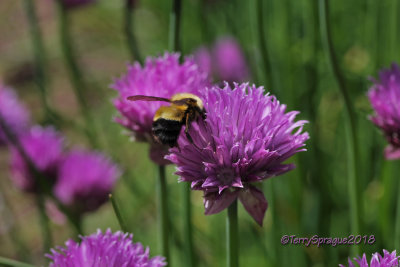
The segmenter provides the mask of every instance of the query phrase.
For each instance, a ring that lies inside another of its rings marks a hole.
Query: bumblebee
[[[180,93],[173,95],[170,99],[152,96],[136,95],[127,97],[128,100],[135,101],[158,101],[169,102],[170,106],[161,106],[156,112],[153,119],[152,130],[154,136],[157,142],[173,147],[177,145],[177,142],[182,126],[185,125],[185,134],[189,141],[193,144],[193,140],[189,133],[191,122],[201,117],[205,120],[206,114],[202,101],[198,96],[188,93]]]

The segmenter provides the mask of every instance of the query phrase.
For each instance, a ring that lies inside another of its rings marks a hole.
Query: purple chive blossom
[[[235,82],[243,82],[249,77],[249,73],[245,57],[239,45],[235,39],[226,37],[217,41],[211,53],[206,47],[201,47],[195,51],[194,56],[196,62],[202,70],[206,72],[209,76],[213,76],[219,80],[226,81],[230,83]]]
[[[365,252],[362,257],[354,258],[354,261],[358,264],[356,265],[349,257],[348,262],[348,267],[358,267],[356,266],[363,267],[392,267],[399,266],[399,258],[400,256],[396,256],[396,250],[391,253],[385,250],[383,250],[384,256],[382,257],[378,252],[373,254],[369,265],[365,254]],[[340,267],[345,267],[345,265],[339,264]]]
[[[213,53],[215,60],[215,68],[218,75],[222,80],[230,82],[241,82],[245,81],[248,77],[248,68],[246,62],[245,57],[239,45],[235,39],[231,38],[223,38],[218,41],[215,46]]]
[[[386,69],[380,72],[379,77],[380,80],[373,79],[374,85],[369,89],[368,96],[375,113],[370,118],[373,123],[382,130],[389,144],[385,150],[385,155],[387,159],[400,159],[400,70],[398,65],[392,64],[391,69]]]
[[[54,188],[54,195],[65,205],[69,206],[75,211],[81,213],[87,211],[92,211],[96,209],[108,199],[108,195],[111,191],[116,181],[120,174],[118,167],[102,154],[95,152],[89,152],[78,150],[70,152],[60,164],[58,180]]]
[[[97,0],[62,0],[63,3],[66,8],[73,8],[89,4],[94,2]]]
[[[280,175],[294,168],[294,164],[283,164],[288,158],[301,151],[305,151],[304,143],[309,137],[307,132],[302,133],[303,126],[307,121],[301,120],[296,122],[295,117],[300,112],[294,111],[285,113],[286,106],[279,103],[274,96],[265,95],[262,87],[257,88],[246,84],[235,84],[233,89],[226,83],[224,88],[214,87],[206,89],[201,95],[207,115],[205,122],[193,123],[190,133],[195,145],[191,144],[182,132],[178,142],[179,148],[172,148],[167,158],[178,166],[176,174],[180,176],[180,181],[190,182],[193,190],[204,190],[204,203],[206,215],[218,213],[228,207],[234,200],[239,199],[249,214],[261,225],[267,208],[267,202],[263,193],[253,185],[270,177]]]
[[[151,144],[150,155],[151,159],[158,164],[163,165],[170,163],[163,158],[167,152],[167,147],[159,144],[155,142],[152,136],[152,124],[154,115],[157,109],[162,106],[168,105],[168,103],[139,101],[133,102],[126,99],[130,95],[145,95],[169,98],[174,94],[184,92],[198,94],[204,87],[209,85],[207,74],[201,71],[191,58],[186,58],[182,64],[179,63],[179,54],[172,54],[166,53],[164,56],[155,58],[147,58],[144,68],[138,63],[128,66],[128,72],[113,84],[111,87],[119,92],[118,98],[114,100],[114,104],[121,116],[115,119],[116,121],[131,131],[137,141],[146,141]]]
[[[51,254],[47,254],[46,256],[51,259],[50,267],[75,267],[82,266],[117,267],[161,267],[166,265],[165,259],[159,255],[150,259],[149,252],[149,248],[144,248],[141,243],[133,243],[132,239],[134,235],[118,231],[114,233],[109,229],[103,234],[100,229],[93,235],[80,237],[82,241],[80,243],[70,240],[65,243],[66,247],[59,247],[51,250]]]
[[[10,129],[13,134],[19,135],[27,130],[29,126],[30,121],[29,117],[29,113],[25,107],[25,106],[20,103],[16,94],[12,89],[5,87],[0,84],[0,115],[4,118],[5,122]],[[6,135],[0,127],[0,145],[4,145],[7,141]]]
[[[19,136],[19,141],[27,156],[30,158],[37,169],[44,174],[50,184],[53,184],[57,178],[58,166],[61,159],[64,147],[64,138],[51,127],[43,128],[38,126],[34,126],[27,132]],[[28,192],[36,192],[38,184],[25,159],[19,152],[17,148],[11,146],[11,165],[12,179],[16,186],[21,189]]]

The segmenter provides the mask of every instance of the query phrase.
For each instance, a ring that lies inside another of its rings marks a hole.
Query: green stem
[[[172,9],[170,15],[170,19],[169,40],[169,50],[172,51],[179,51],[181,50],[180,43],[180,30],[181,22],[180,24],[181,18],[181,13],[182,1],[180,0],[171,0],[173,1],[172,5]]]
[[[387,63],[389,51],[388,43],[389,45],[388,31],[390,35],[390,30],[387,24],[388,23],[387,19],[389,16],[389,12],[385,9],[385,5],[388,1],[374,1],[371,5],[372,10],[375,11],[372,16],[370,14],[370,18],[375,18],[376,24],[376,35],[372,35],[373,41],[372,39],[371,44],[375,44],[375,51],[373,51],[375,55],[375,64],[371,67],[382,68],[382,66],[389,64]],[[386,40],[383,42],[376,42],[377,38],[379,40]],[[370,31],[374,30],[371,27]]]
[[[183,198],[184,225],[185,241],[185,254],[187,258],[187,266],[196,266],[196,260],[193,248],[192,221],[191,219],[192,217],[191,193],[191,190],[190,183],[186,183],[182,186]]]
[[[143,62],[137,43],[137,41],[134,33],[133,20],[134,5],[134,1],[130,0],[126,0],[125,6],[123,7],[124,19],[124,30],[126,37],[127,45],[132,58],[132,59],[137,61],[142,64]]]
[[[57,0],[57,4],[59,13],[60,40],[65,60],[67,66],[69,71],[70,77],[74,90],[76,97],[80,106],[81,112],[85,120],[86,125],[85,130],[88,139],[90,144],[94,147],[98,147],[98,143],[97,136],[95,132],[95,125],[85,98],[84,92],[86,89],[86,85],[84,81],[82,72],[77,61],[75,52],[71,40],[70,26],[67,9],[64,7],[63,0]]]
[[[115,197],[111,194],[109,194],[109,198],[112,204],[113,209],[119,223],[120,227],[123,232],[128,232],[128,230],[124,221],[122,218],[119,208],[116,202]]]
[[[391,0],[388,5],[388,30],[387,28],[388,36],[387,34],[389,41],[388,39],[389,44],[388,48],[388,60],[391,61],[395,61],[399,59],[398,56],[398,44],[397,40],[398,32],[397,28],[398,24],[397,20],[398,4],[398,0]]]
[[[393,210],[395,203],[392,203],[393,196],[395,185],[395,181],[394,170],[394,162],[390,161],[384,160],[381,166],[381,171],[379,175],[381,178],[382,187],[383,187],[385,191],[381,198],[379,202],[379,207],[380,207],[378,215],[381,233],[381,237],[384,244],[392,242],[393,238],[393,234],[392,231],[393,227],[396,229],[399,222],[399,214],[397,211],[397,216],[395,221],[393,223],[393,214],[391,211]],[[377,153],[381,156],[383,152],[380,151]],[[400,240],[395,239],[395,243],[400,242]]]
[[[64,209],[62,209],[63,212],[67,218],[69,222],[72,226],[77,236],[82,235],[84,235],[84,233],[82,225],[82,219],[81,215],[77,215],[70,212],[71,211],[66,211],[65,206]]]
[[[20,267],[35,267],[35,266],[30,264],[21,262],[11,259],[10,259],[3,257],[0,256],[0,266]]]
[[[253,11],[255,11],[255,16],[257,20],[257,32],[256,36],[258,40],[258,44],[262,59],[265,71],[264,77],[265,79],[264,81],[268,91],[271,91],[273,85],[272,82],[272,75],[271,66],[268,54],[268,50],[265,33],[264,23],[263,19],[265,16],[263,13],[263,4],[264,0],[253,0],[255,4]]]
[[[271,214],[272,218],[272,224],[271,231],[273,232],[268,235],[268,241],[267,245],[269,249],[268,249],[271,260],[274,264],[277,263],[280,256],[280,252],[277,247],[275,241],[280,239],[279,235],[281,232],[281,225],[278,220],[278,216],[276,208],[276,199],[274,185],[275,182],[272,178],[266,186],[265,184],[264,188],[267,187],[267,194],[269,198],[268,201],[269,202],[268,207],[268,212]]]
[[[359,191],[359,175],[357,159],[358,153],[358,149],[356,127],[356,116],[348,90],[346,88],[345,79],[341,73],[335,53],[332,41],[329,17],[329,4],[328,0],[319,0],[319,12],[321,36],[324,43],[329,63],[339,87],[340,92],[343,98],[347,117],[346,123],[348,134],[347,138],[348,142],[348,186],[350,198],[350,208],[351,228],[351,232],[355,234],[360,234],[362,230],[361,226],[362,210],[361,201]],[[356,252],[360,251],[357,245],[352,247]]]
[[[49,224],[49,219],[46,213],[45,203],[45,199],[43,193],[39,192],[36,196],[36,203],[38,207],[39,217],[39,223],[41,228],[43,239],[43,248],[46,253],[49,252],[52,246],[52,235]]]
[[[36,197],[37,207],[38,205],[39,219],[39,223],[41,228],[43,240],[43,249],[46,253],[49,252],[52,247],[52,234],[49,223],[49,219],[46,212],[45,205],[45,201],[44,197],[42,193],[38,193]]]
[[[375,70],[379,66],[377,60],[379,49],[379,42],[375,42],[376,38],[379,38],[380,35],[378,31],[379,25],[379,7],[380,1],[368,0],[366,4],[366,9],[364,17],[364,34],[363,32],[364,41],[363,39],[364,44],[363,45],[369,52],[371,60],[371,69]]]
[[[237,200],[236,200],[228,207],[227,214],[226,227],[227,233],[226,231],[227,239],[226,237],[227,257],[227,266],[230,267],[238,267],[239,265],[239,249],[238,226],[238,217],[237,204]]]
[[[162,250],[162,256],[166,257],[169,266],[171,266],[171,260],[169,250],[169,231],[170,231],[168,214],[169,216],[168,207],[167,186],[166,181],[165,166],[158,166],[158,170],[159,174],[158,177],[157,186],[158,206],[157,204],[158,211],[158,215],[159,229],[160,239],[159,239]]]
[[[82,218],[81,214],[77,214],[69,213],[68,216],[70,216],[69,219],[70,222],[74,228],[74,231],[75,229],[77,235],[84,235],[84,232],[82,226]]]
[[[46,76],[46,56],[45,49],[41,32],[39,24],[35,10],[34,0],[25,0],[24,3],[26,15],[28,19],[30,30],[31,39],[33,50],[35,66],[35,78],[37,86],[39,90],[40,99],[45,113],[45,118],[44,119],[46,123],[49,122],[53,124],[58,125],[65,121],[62,117],[50,107],[48,100],[48,82]]]
[[[324,168],[324,155],[318,145],[320,142],[321,137],[320,130],[317,123],[318,118],[317,105],[314,104],[318,102],[317,96],[318,86],[318,75],[317,71],[319,47],[318,30],[318,2],[309,2],[309,8],[308,19],[309,31],[307,35],[311,36],[309,45],[313,51],[311,61],[306,67],[306,72],[308,92],[306,95],[307,97],[304,102],[308,109],[308,117],[310,117],[310,129],[312,138],[308,155],[311,161],[319,161],[320,163],[310,170],[311,181],[318,193],[319,204],[318,207],[318,234],[323,235],[329,234],[332,207],[332,203],[329,192],[330,185],[329,183],[329,179],[320,179],[320,177],[329,177],[329,173],[324,173],[328,168]]]
[[[42,105],[45,110],[46,114],[51,114],[47,98],[47,92],[46,88],[47,84],[45,73],[46,66],[45,51],[43,41],[40,29],[35,10],[34,0],[25,0],[25,11],[28,19],[30,30],[32,44],[33,48],[35,64],[35,76],[36,82],[38,86],[40,97]]]

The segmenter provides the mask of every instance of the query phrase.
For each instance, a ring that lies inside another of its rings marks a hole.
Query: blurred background
[[[236,41],[243,53],[248,69],[246,81],[264,86],[291,110],[300,110],[299,119],[309,120],[306,128],[311,137],[307,144],[308,152],[303,152],[289,160],[297,164],[297,168],[286,175],[267,180],[263,186],[269,206],[261,229],[239,204],[240,260],[243,266],[336,266],[347,261],[348,256],[356,256],[348,245],[326,246],[280,245],[282,235],[337,237],[346,237],[352,234],[375,235],[376,241],[373,245],[359,245],[360,251],[369,254],[384,249],[395,250],[394,223],[398,183],[399,163],[386,161],[383,157],[385,139],[367,118],[372,112],[366,93],[371,84],[369,77],[377,77],[379,70],[399,60],[400,3],[396,0],[331,0],[330,18],[334,49],[357,113],[360,174],[360,191],[364,210],[362,233],[351,233],[350,224],[344,111],[343,102],[329,66],[321,39],[318,0],[271,0],[267,1],[211,0],[183,0],[181,42],[182,55],[187,56],[196,52],[201,47],[211,49],[222,38],[230,38]],[[109,155],[125,171],[114,192],[122,213],[135,240],[151,247],[151,255],[158,255],[155,192],[155,169],[153,164],[144,154],[148,153],[148,144],[131,142],[120,125],[111,120],[118,114],[110,101],[118,94],[109,87],[115,78],[125,73],[127,64],[132,62],[123,29],[125,6],[124,0],[99,0],[93,3],[69,11],[71,38],[87,86],[86,99],[92,113],[100,150]],[[0,81],[15,90],[32,114],[33,120],[44,125],[43,107],[35,79],[35,65],[29,25],[23,0],[1,0],[0,5]],[[33,196],[16,189],[9,178],[9,150],[0,148],[0,255],[40,265],[45,263],[37,209]],[[63,59],[59,34],[59,21],[55,4],[53,0],[34,0],[46,53],[49,103],[67,122],[56,125],[68,140],[69,146],[90,147],[84,132],[67,121],[73,120],[85,125]],[[162,55],[168,48],[168,26],[171,1],[141,0],[135,2],[132,12],[135,37],[142,57]],[[195,251],[199,259],[198,266],[223,266],[225,261],[225,224],[225,212],[205,217],[201,191],[192,195]],[[182,197],[172,165],[167,167],[172,225],[172,261],[174,266],[185,266],[183,250],[182,221],[180,215]],[[97,228],[118,230],[119,226],[110,203],[106,203],[96,211],[85,215],[82,228],[85,234],[93,233]],[[75,234],[64,218],[50,214],[54,245],[61,245]],[[262,55],[267,55],[269,63],[265,66]],[[264,48],[260,48],[260,39],[264,34]],[[274,198],[269,197],[272,189]]]

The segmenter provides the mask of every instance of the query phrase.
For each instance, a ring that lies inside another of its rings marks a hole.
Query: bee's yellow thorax
[[[199,105],[200,110],[202,110],[204,106],[202,100],[197,96],[193,94],[189,93],[177,93],[171,97],[171,101],[175,101],[187,98],[191,98],[196,100],[198,107]]]
[[[178,105],[175,105],[171,106],[163,106],[161,107],[157,110],[153,119],[155,121],[159,119],[172,120],[177,121],[181,121],[183,118],[187,107],[186,105],[182,105],[176,106]]]

